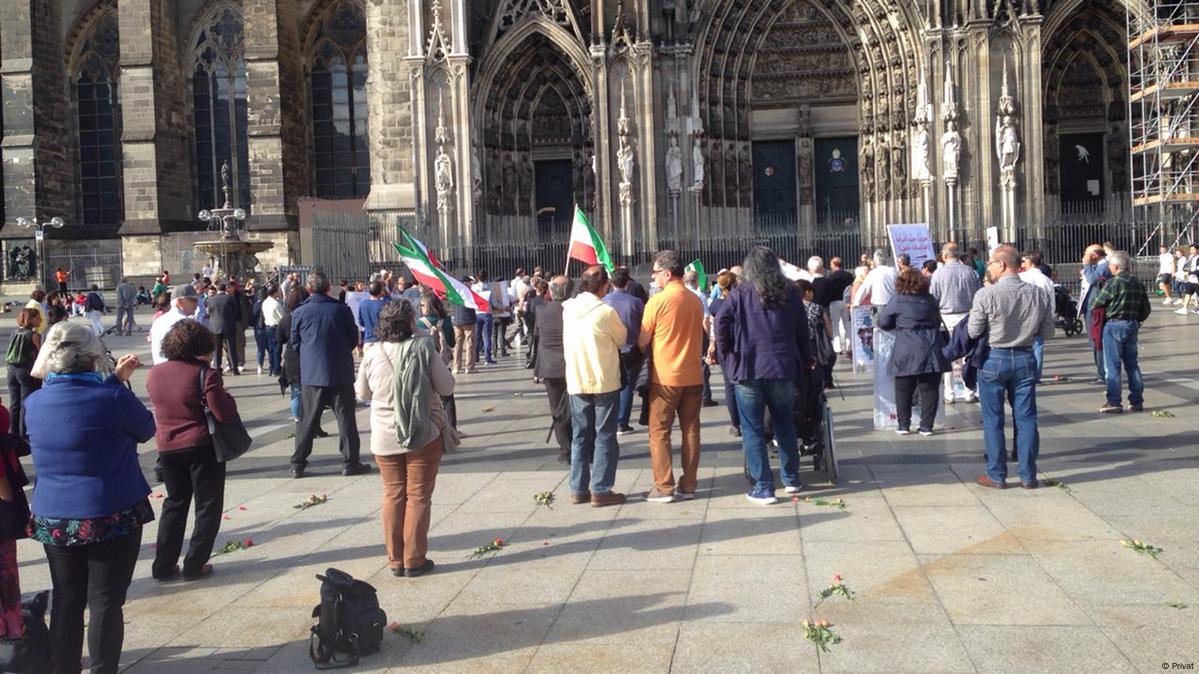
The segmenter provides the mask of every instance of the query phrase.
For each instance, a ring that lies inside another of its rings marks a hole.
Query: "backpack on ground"
[[[329,568],[324,575],[315,576],[322,583],[320,591],[321,601],[313,610],[312,616],[319,621],[311,628],[310,655],[318,670],[322,670],[356,666],[362,655],[368,655],[379,651],[387,619],[385,612],[380,608],[374,587],[337,569]],[[338,653],[345,654],[345,658],[337,658]]]
[[[45,619],[49,598],[49,591],[43,591],[38,593],[22,596],[22,613],[25,635],[21,640],[0,642],[0,671],[18,674],[49,674],[51,670],[51,652],[50,635]]]

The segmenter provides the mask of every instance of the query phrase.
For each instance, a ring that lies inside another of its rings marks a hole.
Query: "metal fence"
[[[50,250],[46,252],[45,267],[45,278],[53,281],[53,270],[62,267],[71,273],[68,285],[71,290],[89,288],[94,285],[102,289],[111,289],[118,285],[122,271],[122,252],[118,241],[116,246],[97,245],[103,242],[95,242],[90,246],[73,246],[68,250]]]

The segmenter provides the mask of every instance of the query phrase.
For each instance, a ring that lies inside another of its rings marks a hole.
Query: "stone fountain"
[[[235,279],[243,280],[252,275],[259,262],[256,255],[274,247],[274,242],[243,240],[241,227],[247,215],[243,209],[233,207],[230,200],[231,186],[229,166],[227,162],[222,165],[221,172],[223,184],[224,202],[223,207],[200,211],[198,218],[207,223],[207,232],[219,232],[220,238],[216,240],[197,241],[193,246],[195,250],[207,256],[217,278],[222,280]]]

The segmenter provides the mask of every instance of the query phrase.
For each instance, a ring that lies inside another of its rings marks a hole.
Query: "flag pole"
[[[563,275],[569,278],[569,265],[571,258],[570,254],[571,246],[571,242],[573,239],[573,232],[575,216],[580,209],[577,203],[575,205],[575,212],[572,216],[572,221],[570,235],[568,236],[565,265],[563,271]]]

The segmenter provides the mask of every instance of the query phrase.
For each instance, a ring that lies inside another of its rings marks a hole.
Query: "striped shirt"
[[[978,275],[975,270],[956,260],[951,260],[935,271],[930,280],[930,292],[938,301],[941,314],[962,314],[969,311],[974,297],[981,287]]]
[[[1038,287],[1023,281],[1015,273],[1003,276],[996,284],[982,289],[976,295],[968,318],[968,331],[971,339],[987,334],[990,348],[1026,348],[1031,346],[1038,335],[1046,339],[1051,338],[1055,329],[1052,300]]]

